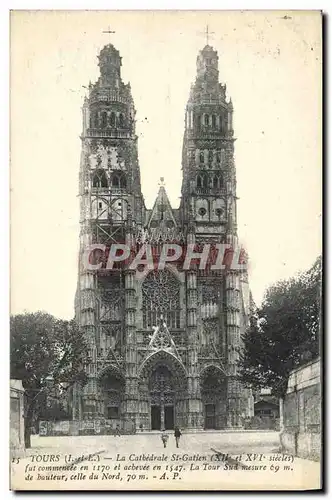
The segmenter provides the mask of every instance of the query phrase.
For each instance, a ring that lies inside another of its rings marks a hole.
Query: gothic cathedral
[[[100,76],[95,84],[90,84],[88,97],[84,100],[81,162],[79,186],[80,204],[80,249],[78,282],[75,304],[77,320],[89,343],[85,367],[89,379],[85,387],[75,386],[72,398],[73,419],[98,423],[103,428],[118,426],[124,431],[134,428],[143,431],[179,428],[192,430],[237,428],[242,426],[244,418],[253,415],[252,393],[237,381],[237,362],[241,348],[241,336],[248,323],[250,295],[246,270],[229,268],[215,270],[195,264],[184,270],[182,260],[160,269],[156,266],[146,272],[143,279],[122,262],[116,262],[112,270],[103,265],[94,271],[86,267],[84,256],[87,248],[97,248],[101,245],[124,244],[136,250],[149,242],[155,259],[164,243],[176,243],[182,246],[225,243],[237,248],[236,177],[234,161],[233,108],[231,100],[226,100],[226,86],[219,83],[218,54],[209,44],[197,56],[197,74],[186,106],[182,161],[183,176],[180,207],[173,210],[162,181],[152,210],[146,208],[141,188],[135,125],[135,110],[130,84],[124,84],[121,78],[122,58],[112,44],[102,48],[99,57]]]

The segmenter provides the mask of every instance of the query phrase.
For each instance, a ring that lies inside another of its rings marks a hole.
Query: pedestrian
[[[120,427],[119,429],[119,424],[116,425],[115,434],[113,435],[121,437],[119,436],[121,436]]]
[[[174,433],[176,444],[177,449],[179,447],[179,443],[180,437],[182,434],[179,428],[180,427],[175,427]]]
[[[165,431],[165,429],[162,429],[162,432],[161,437],[164,447],[165,448],[166,448],[169,436],[168,435]]]

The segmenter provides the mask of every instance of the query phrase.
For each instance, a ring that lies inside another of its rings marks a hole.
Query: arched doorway
[[[106,419],[115,422],[120,422],[122,411],[122,402],[124,393],[125,385],[124,379],[121,374],[110,368],[102,372],[98,378],[102,405],[101,412]]]
[[[175,392],[174,381],[171,373],[167,366],[159,365],[152,371],[149,381],[149,387],[151,410],[151,430],[157,430],[164,429],[168,430],[174,428],[175,417],[174,413],[175,409]]]
[[[208,366],[201,374],[201,393],[203,406],[204,420],[204,429],[221,429],[226,427],[226,410],[227,412],[226,403],[227,399],[226,394],[226,379],[220,368],[213,366]]]
[[[139,371],[140,383],[139,382],[140,417],[141,423],[144,429],[149,430],[173,429],[176,425],[183,429],[187,424],[187,372],[182,362],[179,358],[167,351],[161,349],[151,354],[144,362]]]

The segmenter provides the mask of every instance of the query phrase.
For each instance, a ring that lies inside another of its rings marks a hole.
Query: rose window
[[[143,327],[149,329],[158,325],[161,314],[168,328],[180,328],[180,284],[177,278],[168,270],[151,271],[145,279],[142,285],[143,311]]]

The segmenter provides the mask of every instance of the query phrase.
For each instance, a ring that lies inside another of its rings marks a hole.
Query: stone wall
[[[39,421],[39,436],[58,436],[81,435],[114,435],[117,431],[123,434],[132,434],[136,433],[136,428],[133,422],[128,420],[114,419],[110,420],[102,419],[92,419],[88,420],[52,421]]]
[[[24,391],[21,380],[10,379],[10,447],[15,450],[24,448]]]
[[[283,429],[280,435],[282,447],[288,452],[300,457],[319,460],[321,453],[321,397],[320,358],[296,370],[292,371],[289,377],[286,395],[283,401]]]

